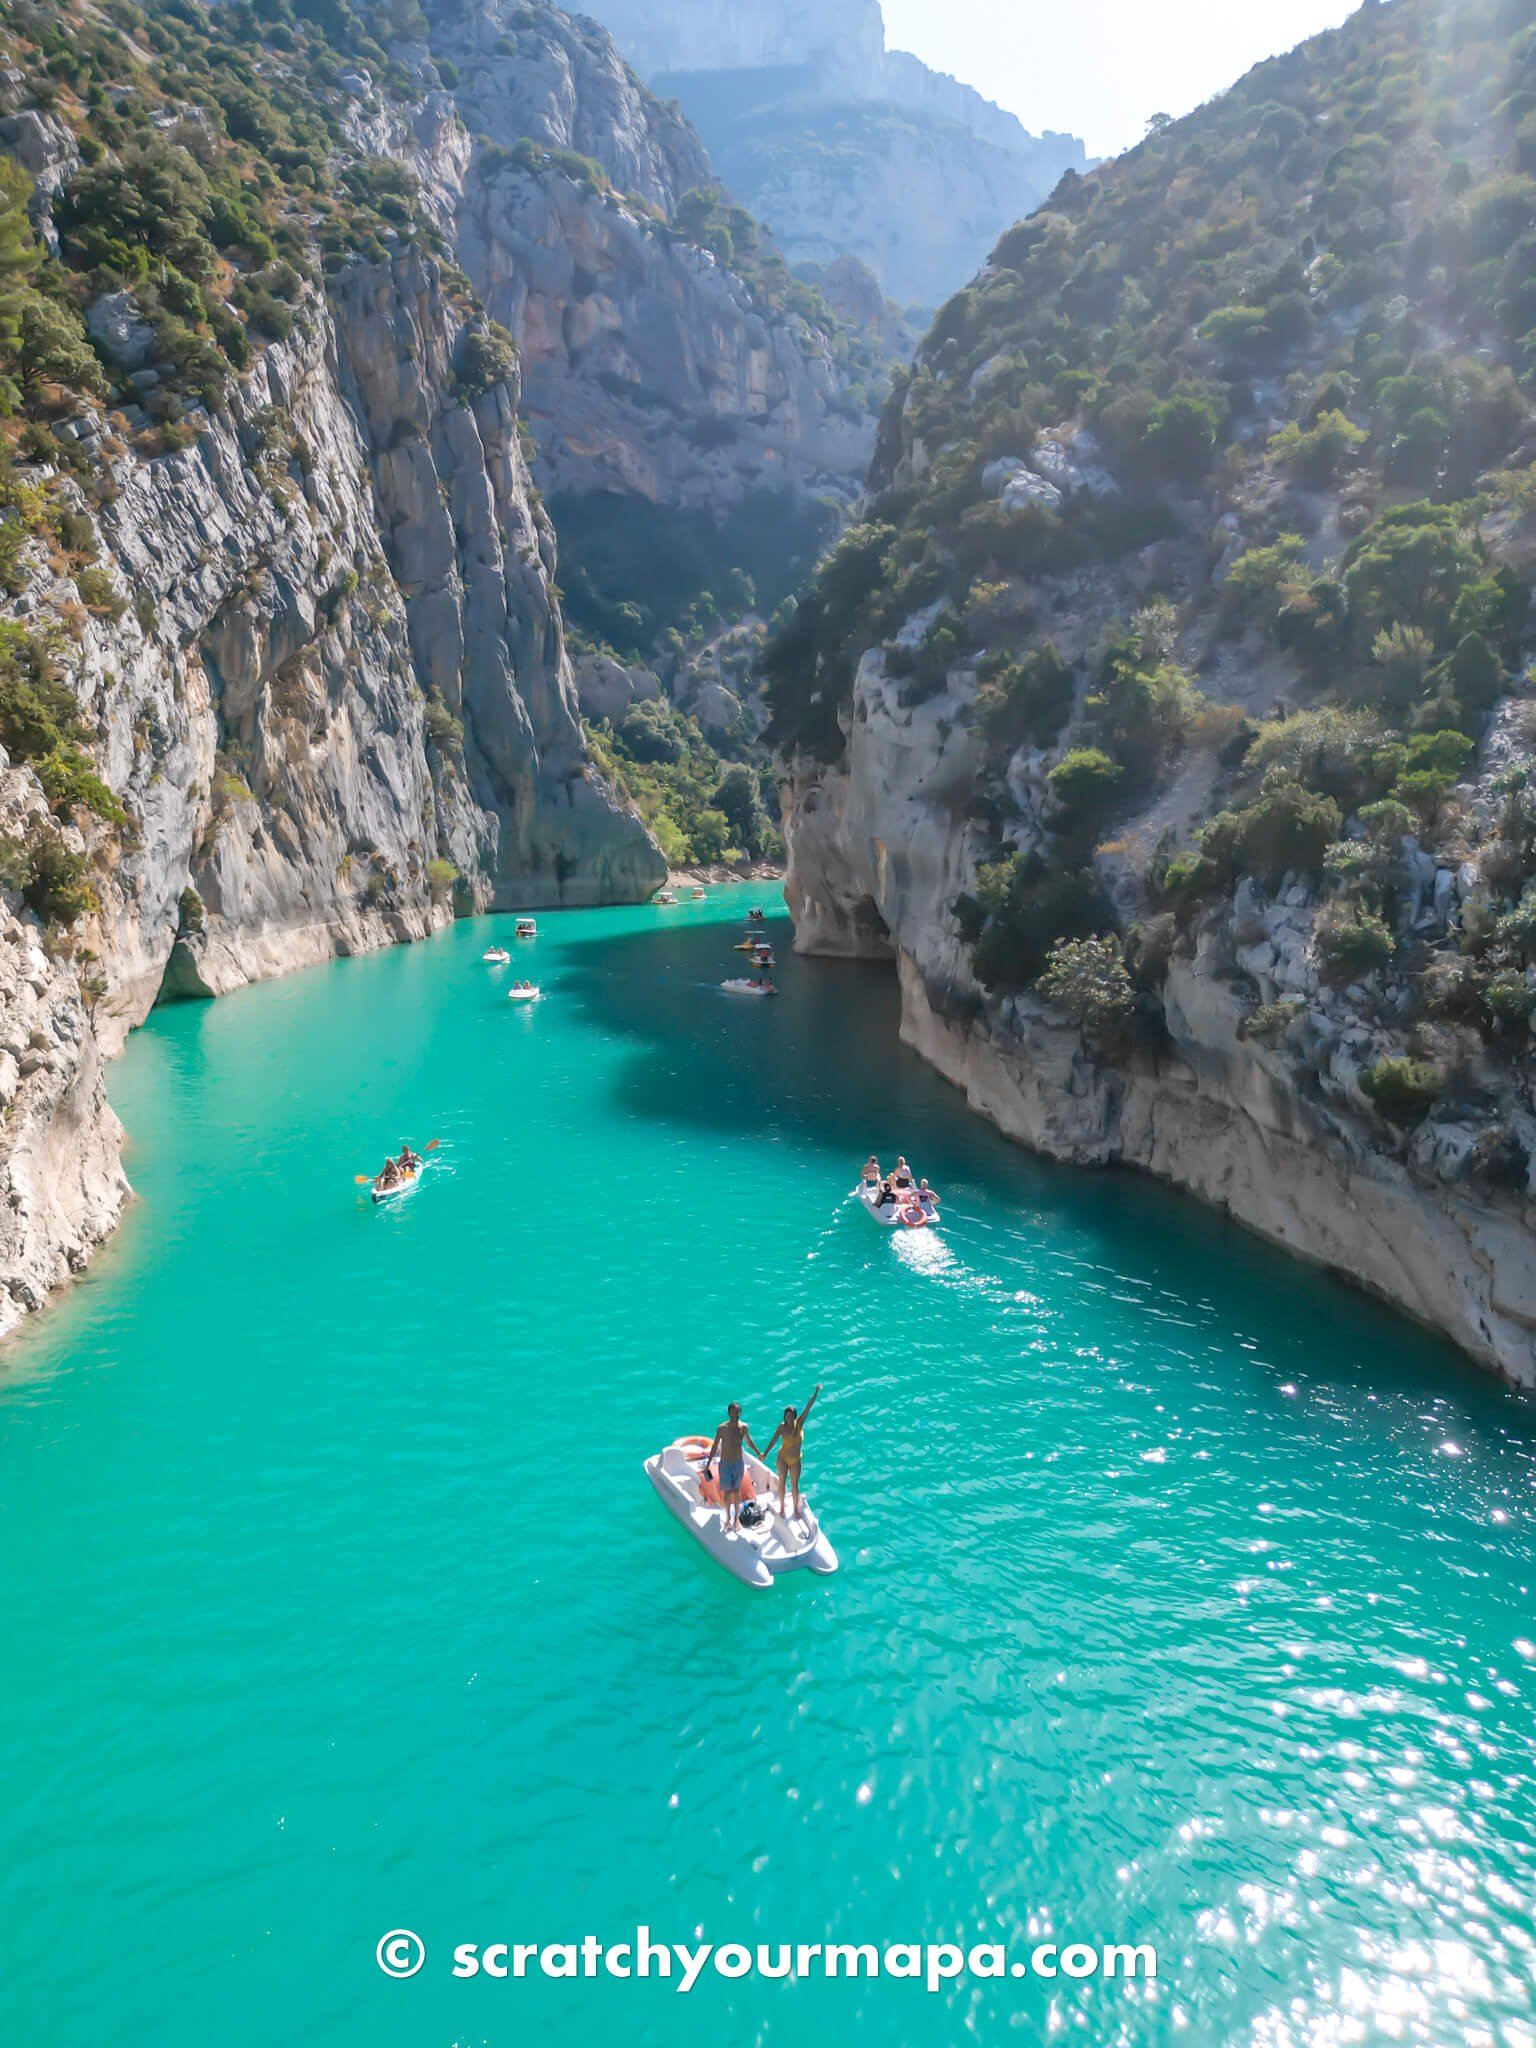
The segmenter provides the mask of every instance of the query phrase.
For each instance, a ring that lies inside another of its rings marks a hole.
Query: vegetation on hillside
[[[982,275],[941,310],[911,373],[888,401],[865,519],[825,558],[763,658],[776,744],[836,761],[854,672],[865,649],[883,647],[890,686],[910,709],[946,691],[945,714],[975,725],[981,762],[970,813],[998,850],[957,910],[983,980],[1001,991],[1038,981],[1058,944],[1114,931],[1107,844],[1200,752],[1208,758],[1206,820],[1139,875],[1145,901],[1186,921],[1247,878],[1273,892],[1289,877],[1323,898],[1319,955],[1341,981],[1390,973],[1410,988],[1409,1021],[1470,1023],[1487,1043],[1524,1031],[1536,1000],[1536,787],[1529,783],[1531,727],[1502,714],[1517,743],[1492,793],[1467,788],[1495,706],[1522,692],[1536,521],[1536,30],[1528,0],[1400,0],[1364,6],[1344,27],[1254,71],[1230,92],[1088,176],[1068,175],[1042,209],[1004,235]],[[1424,849],[1453,869],[1476,856],[1480,890],[1446,932],[1413,925],[1415,860]],[[1382,1078],[1382,1103],[1407,1101],[1402,1075]]]

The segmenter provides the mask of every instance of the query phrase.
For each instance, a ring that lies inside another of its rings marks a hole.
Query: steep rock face
[[[553,496],[603,492],[669,506],[720,511],[763,489],[798,498],[823,488],[848,497],[871,448],[872,422],[836,409],[844,378],[801,322],[768,316],[709,252],[660,232],[656,222],[557,173],[536,178],[507,165],[474,175],[465,193],[459,234],[463,260],[490,312],[516,335],[523,355],[528,412],[538,440],[540,479]]]
[[[69,963],[50,957],[34,924],[7,913],[0,925],[0,1276],[0,1335],[87,1264],[90,1254],[114,1227],[129,1190],[120,1165],[122,1130],[104,1095],[100,1056],[78,977]],[[0,821],[22,831],[41,810],[34,780],[9,766],[0,753]]]
[[[716,170],[731,191],[765,221],[793,260],[823,264],[851,255],[869,266],[900,303],[933,306],[966,281],[1004,226],[1043,197],[1065,170],[1085,167],[1083,145],[1069,135],[1032,136],[1012,114],[907,53],[887,51],[878,0],[844,0],[829,9],[783,0],[752,9],[709,7],[700,0],[669,0],[659,9],[630,0],[604,0],[599,12],[625,54],[665,98],[675,96],[703,137]]]
[[[822,62],[839,81],[855,79],[878,67],[884,55],[885,28],[879,0],[767,0],[767,5],[735,0],[719,6],[702,6],[699,0],[603,0],[598,14],[641,75],[687,71],[739,70]]]
[[[0,617],[54,645],[55,670],[78,706],[88,758],[127,822],[50,810],[32,767],[0,760],[0,820],[9,849],[44,831],[84,866],[95,908],[46,936],[8,870],[0,926],[0,1333],[83,1265],[129,1194],[100,1067],[159,998],[218,995],[260,976],[427,933],[460,909],[643,899],[665,876],[665,863],[637,815],[590,768],[554,584],[555,547],[520,437],[521,386],[515,365],[466,385],[460,374],[467,322],[484,325],[446,264],[406,237],[393,250],[340,266],[328,289],[303,292],[287,339],[267,341],[213,410],[193,408],[168,449],[145,412],[166,374],[156,334],[127,293],[105,293],[85,310],[119,402],[84,402],[55,431],[95,484],[90,495],[55,465],[17,472],[89,534],[91,588],[41,539],[23,547]],[[350,122],[357,149],[410,167],[428,217],[452,232],[473,151],[450,98],[432,90],[412,104],[377,98],[361,80]],[[578,111],[563,97],[559,37],[532,94],[578,146],[605,116],[621,128],[645,98],[594,29],[616,97]],[[688,150],[648,158],[640,126],[611,155],[663,199]],[[48,201],[74,160],[43,118],[39,232],[52,237]],[[8,117],[15,148],[37,141],[24,108]]]
[[[1418,1318],[1521,1385],[1536,1385],[1536,1278],[1528,1200],[1467,1185],[1456,1125],[1430,1125],[1412,1147],[1391,1145],[1360,1094],[1359,1075],[1371,1058],[1371,1033],[1348,997],[1321,989],[1311,960],[1316,906],[1262,908],[1251,898],[1170,963],[1163,992],[1165,1050],[1116,1062],[1094,1053],[1077,1031],[1032,998],[996,999],[978,983],[952,909],[986,850],[984,834],[962,818],[975,767],[957,699],[946,695],[909,710],[875,655],[866,658],[856,682],[845,761],[836,768],[804,760],[789,763],[781,791],[789,864],[786,891],[800,953],[897,961],[903,1039],[964,1092],[972,1108],[1017,1140],[1066,1163],[1132,1165],[1185,1188],[1292,1253],[1332,1269]],[[1282,973],[1281,990],[1311,991],[1294,1031],[1309,1040],[1306,1062],[1243,1037],[1251,989],[1239,949],[1267,945],[1261,968]]]
[[[832,338],[774,303],[715,253],[678,234],[670,224],[682,194],[709,185],[714,173],[692,129],[637,82],[608,36],[591,24],[487,0],[433,27],[432,50],[456,66],[455,104],[475,144],[450,196],[458,257],[492,317],[514,334],[522,356],[524,403],[538,442],[538,481],[553,496],[598,492],[719,513],[752,492],[853,494],[872,447],[873,420],[848,394],[849,376],[833,357]]]
[[[1269,1237],[1390,1299],[1519,1381],[1536,1380],[1536,822],[1531,595],[1536,564],[1535,419],[1523,374],[1536,262],[1513,90],[1533,58],[1529,24],[1450,0],[1407,0],[1358,14],[1087,177],[1067,179],[942,311],[883,421],[867,503],[766,653],[775,741],[785,750],[789,892],[804,950],[897,955],[906,1035],[1003,1128],[1063,1160],[1130,1163],[1184,1185]],[[1445,123],[1454,43],[1457,163]]]

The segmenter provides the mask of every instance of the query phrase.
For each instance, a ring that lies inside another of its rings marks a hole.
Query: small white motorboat
[[[522,940],[528,940],[535,939],[538,935],[538,930],[535,918],[521,916],[516,919],[515,930],[515,938]]]
[[[678,900],[674,892],[669,889],[663,889],[652,899],[654,904],[658,906],[674,906]]]
[[[778,992],[775,986],[770,983],[762,983],[743,978],[725,979],[720,985],[723,991],[734,994],[760,997],[767,996],[776,996]]]
[[[510,963],[511,955],[506,949],[492,946],[482,954],[483,963],[495,965],[505,965]]]
[[[695,886],[691,892],[691,900],[697,902],[706,900],[706,891],[701,887]]]
[[[382,1186],[376,1179],[371,1186],[371,1199],[377,1205],[405,1196],[414,1191],[420,1180],[424,1167],[420,1166],[403,1174],[396,1181],[388,1186]]]
[[[744,1583],[761,1590],[772,1586],[776,1577],[797,1568],[828,1575],[838,1570],[838,1558],[802,1494],[800,1518],[786,1518],[775,1508],[776,1488],[767,1466],[749,1455],[745,1460],[744,1506],[753,1519],[728,1534],[724,1528],[725,1510],[718,1488],[718,1469],[707,1483],[701,1475],[712,1439],[684,1436],[645,1462],[645,1472],[668,1507],[716,1562]]]
[[[539,1000],[542,992],[538,985],[517,985],[508,990],[508,1001],[527,1003]]]
[[[937,1223],[939,1219],[937,1203],[930,1205],[919,1200],[915,1189],[899,1194],[896,1200],[884,1203],[879,1202],[880,1189],[862,1181],[855,1191],[861,1206],[883,1228],[923,1228]]]

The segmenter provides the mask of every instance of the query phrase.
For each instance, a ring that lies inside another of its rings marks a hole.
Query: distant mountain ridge
[[[661,97],[676,100],[699,132],[726,187],[768,224],[792,261],[825,265],[849,255],[873,268],[887,294],[905,304],[935,305],[972,274],[1004,226],[1039,204],[1065,171],[1088,167],[1083,143],[1068,134],[1035,135],[978,91],[902,52],[888,51],[879,0],[836,0],[829,6],[782,0],[759,6],[707,6],[700,0],[599,0],[598,14],[631,64]]]

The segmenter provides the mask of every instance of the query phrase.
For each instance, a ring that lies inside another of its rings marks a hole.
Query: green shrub
[[[460,345],[456,379],[460,395],[468,400],[478,397],[495,386],[515,378],[518,367],[518,353],[516,343],[508,330],[497,322],[487,321],[483,327],[476,327],[465,334]]]
[[[1291,1000],[1256,1005],[1243,1019],[1239,1029],[1239,1037],[1263,1044],[1273,1044],[1283,1035],[1304,1007],[1299,1001]]]
[[[1317,950],[1324,967],[1331,978],[1342,980],[1357,979],[1390,963],[1396,950],[1393,934],[1382,918],[1369,908],[1357,905],[1335,908],[1320,921],[1317,932]]]
[[[1045,968],[1051,947],[1060,939],[1092,936],[1114,929],[1113,911],[1094,875],[1088,870],[1051,870],[1036,856],[1017,853],[978,869],[976,898],[987,918],[973,953],[974,967],[983,984],[1001,992],[1029,987]]]
[[[181,893],[178,905],[178,934],[195,935],[204,931],[206,924],[205,906],[197,889],[189,884]]]
[[[1050,948],[1046,968],[1035,984],[1036,993],[1046,1002],[1069,1015],[1090,1037],[1102,1036],[1127,1019],[1135,1008],[1135,991],[1124,960],[1122,943],[1113,935],[1059,940]]]
[[[1270,439],[1269,452],[1303,482],[1317,487],[1329,483],[1369,440],[1367,431],[1354,425],[1340,410],[1325,412],[1306,430],[1293,420]]]
[[[1441,1069],[1432,1062],[1406,1057],[1386,1056],[1360,1075],[1361,1090],[1380,1113],[1390,1121],[1406,1125],[1419,1121],[1443,1090],[1444,1078]]]
[[[23,900],[44,923],[63,930],[99,907],[96,895],[88,880],[85,856],[69,850],[58,832],[47,826],[35,825],[27,836],[25,852],[26,875],[22,890]]]
[[[1249,873],[1266,888],[1277,888],[1288,871],[1315,879],[1321,872],[1327,847],[1342,835],[1343,816],[1338,804],[1330,797],[1311,790],[1278,770],[1271,770],[1258,797],[1238,811],[1218,813],[1199,833],[1200,848],[1227,878]]]
[[[440,687],[434,685],[428,691],[423,711],[424,725],[428,738],[440,752],[462,752],[464,731],[462,720],[450,711]]]
[[[1061,809],[1064,829],[1096,822],[1104,816],[1124,775],[1124,770],[1101,749],[1094,747],[1080,747],[1069,750],[1046,777],[1050,793]]]
[[[82,601],[89,610],[106,615],[115,621],[127,613],[128,601],[119,591],[111,574],[105,569],[95,566],[88,566],[76,572],[75,581]]]
[[[1177,904],[1187,904],[1206,899],[1218,893],[1224,887],[1224,877],[1219,863],[1201,851],[1186,850],[1176,854],[1168,863],[1161,878],[1161,892],[1167,901]]]

